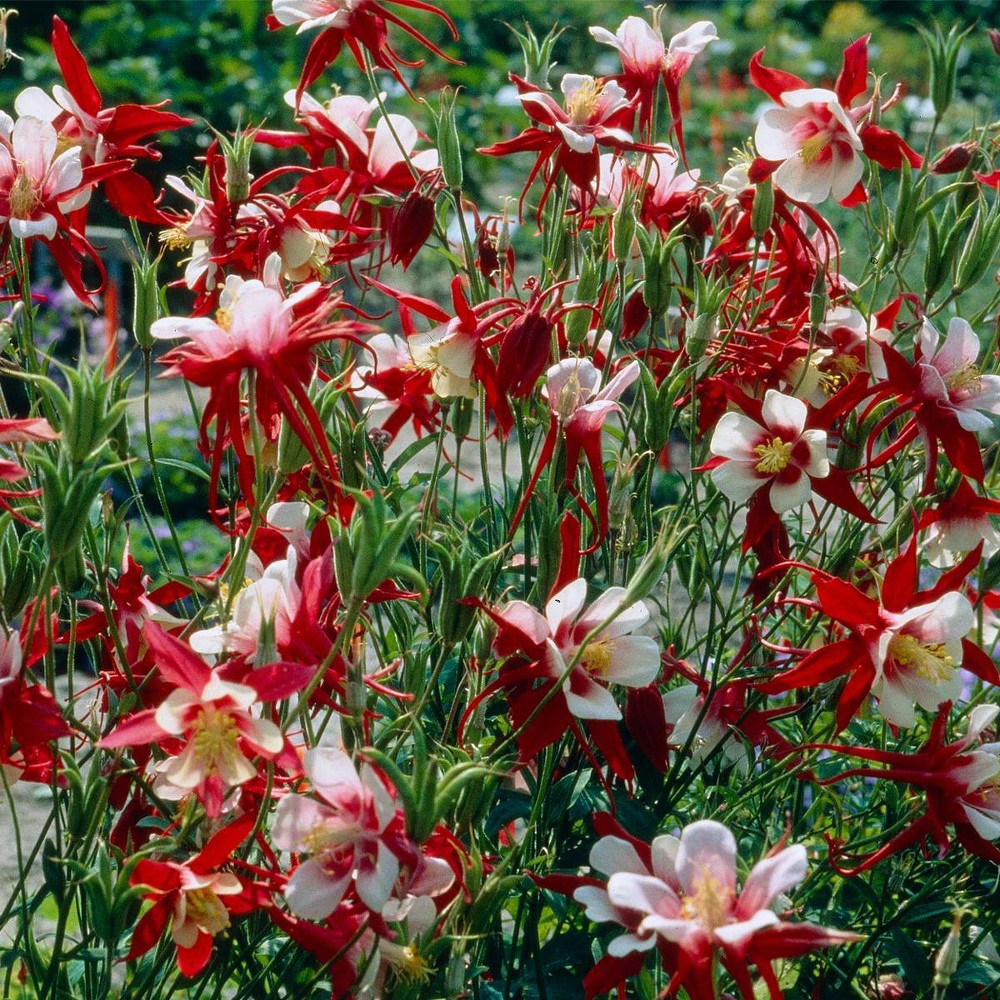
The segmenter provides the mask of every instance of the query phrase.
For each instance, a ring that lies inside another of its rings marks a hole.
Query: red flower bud
[[[649,310],[643,299],[642,290],[640,289],[631,294],[624,304],[621,336],[623,340],[631,340],[643,329],[649,318]]]
[[[435,219],[435,210],[434,199],[414,189],[406,198],[397,210],[390,224],[388,233],[390,253],[389,257],[390,263],[402,263],[404,270],[408,267],[419,249],[423,246],[433,230]]]
[[[942,152],[931,167],[931,172],[938,175],[956,173],[968,166],[977,152],[979,147],[973,140],[951,145]]]
[[[497,383],[501,392],[508,393],[515,398],[522,398],[531,394],[538,379],[550,361],[552,324],[544,315],[533,311],[528,311],[514,321],[508,329],[500,345],[497,369]]]
[[[987,33],[991,44],[995,53],[1000,57],[1000,30],[994,29],[987,29]]]

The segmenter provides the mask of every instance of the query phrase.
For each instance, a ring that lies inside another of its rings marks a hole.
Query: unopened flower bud
[[[992,47],[995,53],[1000,57],[1000,30],[995,29],[987,29],[987,34]]]
[[[934,964],[935,973],[933,983],[936,998],[943,996],[959,964],[963,910],[954,911],[952,924],[945,941],[937,953]]]
[[[394,214],[388,230],[389,250],[389,259],[392,264],[401,263],[405,271],[433,231],[435,220],[435,204],[433,198],[414,188],[404,200]]]
[[[956,173],[966,168],[971,162],[978,150],[978,144],[971,140],[965,142],[957,143],[948,147],[940,154],[931,167],[931,172],[940,175]]]
[[[774,193],[772,180],[769,176],[756,186],[751,213],[751,228],[755,235],[759,238],[764,236],[769,230],[773,220],[774,212]]]
[[[461,189],[464,179],[464,173],[461,149],[455,115],[455,107],[457,99],[457,91],[446,87],[441,90],[438,112],[435,116],[436,134],[436,142],[443,178],[448,188],[456,190]]]
[[[131,265],[134,290],[133,321],[133,336],[138,346],[144,351],[150,350],[155,342],[150,332],[152,324],[160,318],[160,292],[157,273],[160,257],[151,258],[145,253],[141,258],[132,260]]]
[[[697,362],[702,358],[710,342],[718,337],[719,333],[718,314],[696,314],[687,325],[686,333],[684,342],[685,350],[690,361]]]

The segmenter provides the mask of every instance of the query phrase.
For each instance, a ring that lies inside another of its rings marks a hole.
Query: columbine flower
[[[920,375],[920,387],[925,399],[952,413],[962,430],[975,432],[987,429],[993,424],[985,413],[1000,414],[1000,376],[983,374],[977,364],[981,346],[978,338],[967,321],[959,317],[953,317],[949,324],[947,335],[942,345],[938,331],[925,318],[919,335],[918,352]]]
[[[198,854],[184,863],[154,861],[148,858],[141,859],[132,872],[129,885],[145,888],[143,897],[154,904],[136,924],[127,960],[136,959],[160,943],[165,928],[169,923],[171,939],[175,946],[179,971],[188,978],[197,975],[210,960],[215,936],[229,929],[232,915],[248,913],[262,903],[261,893],[232,873],[218,871],[254,826],[251,817],[226,826],[212,837]]]
[[[850,675],[841,693],[836,716],[838,730],[846,726],[870,692],[879,697],[878,710],[893,725],[907,727],[915,725],[915,704],[929,711],[958,698],[961,691],[960,666],[988,683],[1000,685],[997,668],[983,650],[965,638],[976,620],[967,597],[947,587],[956,585],[954,572],[942,576],[933,589],[916,592],[918,573],[915,535],[908,547],[886,567],[880,602],[851,584],[813,569],[819,610],[848,628],[849,636],[829,642],[806,655],[796,666],[758,685],[759,690],[774,693],[815,686],[846,674]]]
[[[142,632],[155,658],[160,675],[177,686],[157,708],[140,712],[124,721],[99,743],[101,747],[112,748],[145,743],[159,743],[172,736],[184,742],[182,751],[158,765],[157,792],[166,798],[180,798],[194,791],[211,817],[220,814],[225,793],[256,777],[257,771],[250,758],[258,755],[274,761],[286,745],[280,729],[272,721],[254,716],[250,711],[255,702],[281,699],[305,686],[312,674],[311,668],[286,663],[251,671],[242,684],[226,679],[218,669],[212,670],[191,648],[150,622]]]
[[[814,747],[885,765],[885,768],[857,767],[823,780],[825,785],[856,777],[895,781],[923,791],[926,797],[926,811],[913,818],[900,832],[870,855],[852,858],[860,864],[846,872],[834,859],[842,854],[839,843],[831,841],[831,860],[840,874],[853,875],[871,868],[888,857],[931,836],[941,857],[952,847],[947,827],[953,825],[957,841],[971,853],[1000,864],[1000,849],[995,842],[1000,840],[1000,742],[983,742],[983,738],[994,723],[1000,710],[997,705],[980,705],[971,711],[965,736],[949,743],[944,742],[949,706],[944,704],[937,715],[926,743],[918,752],[908,753],[820,744]]]
[[[808,409],[805,402],[769,389],[761,406],[761,424],[736,412],[725,413],[716,426],[710,445],[711,453],[724,460],[712,469],[712,478],[719,490],[736,503],[745,503],[759,490],[768,485],[768,499],[775,512],[782,513],[808,502],[813,497],[811,479],[829,476],[830,464],[826,454],[826,432],[816,429],[805,430]]]
[[[806,849],[799,844],[776,852],[753,867],[741,891],[737,888],[736,840],[724,825],[707,819],[686,826],[679,837],[658,836],[649,848],[618,836],[605,836],[594,845],[590,858],[592,867],[611,876],[604,887],[599,882],[579,888],[572,894],[593,921],[617,923],[627,930],[609,943],[608,956],[614,961],[658,947],[673,968],[672,987],[684,986],[692,996],[715,996],[712,959],[716,954],[735,979],[742,995],[749,1000],[755,995],[747,971],[748,962],[756,963],[769,983],[775,981],[770,961],[856,940],[858,936],[805,923],[785,923],[772,908],[779,898],[807,875]]]
[[[8,115],[0,113],[0,222],[8,222],[13,235],[21,240],[39,236],[47,240],[54,239],[64,212],[84,205],[89,197],[89,188],[80,189],[83,178],[79,146],[58,153],[58,137],[53,125],[32,116],[20,117],[15,124]]]
[[[783,161],[774,174],[774,181],[789,197],[797,201],[814,204],[822,202],[832,194],[837,201],[846,199],[860,181],[863,173],[863,162],[858,152],[864,147],[853,123],[833,91],[816,88],[793,90],[781,94],[782,107],[766,111],[758,123],[754,140],[759,153],[767,159]]]
[[[665,86],[678,139],[681,146],[679,90],[680,81],[697,55],[703,51],[709,43],[718,39],[714,25],[708,21],[699,21],[673,37],[665,44],[658,22],[658,15],[654,13],[653,25],[637,16],[626,17],[614,34],[601,27],[590,27],[590,34],[598,42],[612,46],[619,52],[623,70],[621,78],[628,92],[636,94],[640,115],[640,127],[650,126],[656,88],[661,77]]]
[[[284,893],[292,913],[305,919],[323,920],[337,908],[352,882],[360,900],[374,912],[379,913],[388,901],[400,871],[399,855],[407,856],[412,846],[403,834],[388,830],[397,816],[396,802],[378,775],[369,767],[362,767],[360,774],[346,753],[332,748],[320,748],[307,751],[302,765],[321,801],[301,795],[287,795],[279,802],[272,830],[273,841],[278,848],[307,854],[309,858],[293,871]]]

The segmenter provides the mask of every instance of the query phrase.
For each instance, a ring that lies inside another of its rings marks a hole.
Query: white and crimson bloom
[[[0,113],[0,222],[8,222],[13,236],[22,239],[41,237],[47,240],[54,239],[65,212],[81,207],[89,198],[89,188],[83,185],[83,173],[80,148],[75,146],[58,153],[59,141],[55,128],[49,123],[33,116],[21,116],[16,123],[6,113]]]
[[[629,687],[642,687],[654,681],[660,670],[659,647],[653,638],[630,634],[650,620],[649,610],[642,600],[623,607],[626,590],[621,587],[611,587],[586,608],[587,580],[578,578],[552,596],[546,605],[544,616],[526,602],[513,600],[495,615],[498,620],[527,637],[541,652],[539,663],[542,673],[553,680],[560,680],[573,662],[562,692],[568,711],[579,720],[616,720],[622,718],[617,703],[606,685],[614,683]],[[588,642],[584,641],[597,628],[597,634]]]
[[[966,638],[976,622],[968,597],[951,587],[970,570],[965,564],[943,574],[932,589],[918,591],[917,539],[915,534],[906,549],[886,566],[879,600],[848,582],[812,569],[818,609],[847,628],[848,634],[811,651],[797,665],[757,685],[758,689],[771,694],[802,688],[811,688],[844,675],[850,675],[842,690],[836,715],[838,731],[847,725],[869,694],[877,695],[880,714],[896,727],[912,727],[916,722],[916,705],[930,711],[958,699],[962,685],[959,668],[965,668],[990,685],[1000,685],[1000,674],[988,654]]]
[[[136,959],[158,945],[168,924],[176,951],[178,968],[183,975],[192,977],[200,973],[210,959],[215,936],[228,930],[232,916],[245,914],[263,904],[267,899],[258,887],[244,882],[236,874],[218,870],[254,827],[251,816],[226,826],[213,836],[196,856],[183,863],[142,858],[135,867],[130,878],[130,886],[144,888],[143,896],[154,903],[136,925],[127,959]]]
[[[831,194],[838,202],[847,199],[863,176],[862,142],[851,119],[840,103],[835,92],[820,88],[790,90],[781,94],[782,107],[766,111],[758,124],[754,139],[759,153],[767,159],[783,161],[774,174],[774,181],[791,199],[814,205],[826,200]]]
[[[145,710],[129,717],[99,742],[101,747],[112,748],[145,743],[162,743],[172,738],[181,742],[181,751],[159,764],[156,785],[159,795],[177,799],[193,792],[203,804],[209,816],[218,816],[226,793],[252,779],[259,773],[250,758],[258,756],[275,761],[286,745],[279,726],[252,713],[254,704],[284,698],[305,686],[313,672],[309,667],[285,663],[250,671],[240,683],[226,677],[223,668],[212,669],[188,646],[149,621],[142,632],[162,678],[177,686],[157,708]]]
[[[620,924],[626,931],[609,942],[608,955],[612,962],[657,948],[674,964],[671,988],[682,986],[698,1000],[715,996],[712,963],[716,954],[735,979],[744,998],[755,996],[747,965],[755,962],[769,984],[777,985],[770,961],[858,939],[855,935],[806,923],[785,923],[775,910],[779,897],[804,879],[808,868],[805,847],[796,845],[777,851],[754,866],[740,890],[737,881],[737,845],[731,832],[721,823],[704,819],[684,827],[679,839],[669,835],[657,837],[650,846],[616,835],[602,837],[591,850],[591,866],[609,877],[605,886],[596,880],[575,890],[572,897],[584,906],[590,920]]]
[[[655,11],[652,25],[638,16],[626,17],[614,34],[602,27],[590,27],[590,34],[598,42],[612,46],[617,50],[621,59],[623,71],[620,78],[628,92],[637,96],[640,126],[646,128],[651,125],[655,92],[661,77],[665,86],[675,127],[681,146],[679,88],[681,79],[690,67],[695,57],[703,51],[710,42],[718,40],[714,24],[708,21],[697,22],[665,42],[658,23],[658,15]]]
[[[712,454],[723,461],[712,468],[712,478],[719,490],[736,503],[745,503],[760,489],[767,487],[770,506],[779,514],[808,502],[812,496],[812,479],[827,477],[830,472],[825,431],[805,428],[809,410],[802,400],[769,389],[761,405],[761,423],[742,413],[726,412],[717,424],[710,443]]]
[[[401,831],[395,799],[373,768],[362,766],[360,774],[347,754],[335,748],[317,748],[306,752],[302,767],[320,800],[297,794],[286,795],[279,803],[272,828],[272,838],[276,847],[309,856],[291,875],[284,893],[294,915],[309,920],[324,920],[336,909],[352,884],[363,905],[379,914],[389,899],[400,872],[400,855],[407,859],[416,856],[416,849]]]
[[[987,414],[1000,414],[1000,376],[983,374],[977,362],[981,349],[980,341],[968,322],[960,317],[952,317],[943,344],[938,332],[928,320],[924,319],[918,339],[917,359],[920,376],[920,389],[925,400],[950,413],[964,431],[976,432],[988,429],[993,425]]]

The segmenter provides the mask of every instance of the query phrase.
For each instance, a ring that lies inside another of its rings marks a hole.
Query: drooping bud
[[[996,55],[1000,56],[1000,30],[990,28],[992,29],[987,29],[987,34],[992,47]]]
[[[932,173],[939,175],[946,175],[960,172],[971,163],[979,148],[976,142],[970,140],[954,144],[944,149],[930,168]]]
[[[515,398],[524,398],[532,393],[539,377],[551,360],[553,323],[543,314],[530,308],[514,321],[507,330],[500,345],[497,368],[497,383],[501,392],[508,393]]]
[[[407,196],[394,214],[388,230],[389,250],[389,261],[394,264],[401,263],[405,271],[419,250],[428,239],[433,230],[436,216],[434,199],[421,191],[414,188]]]

